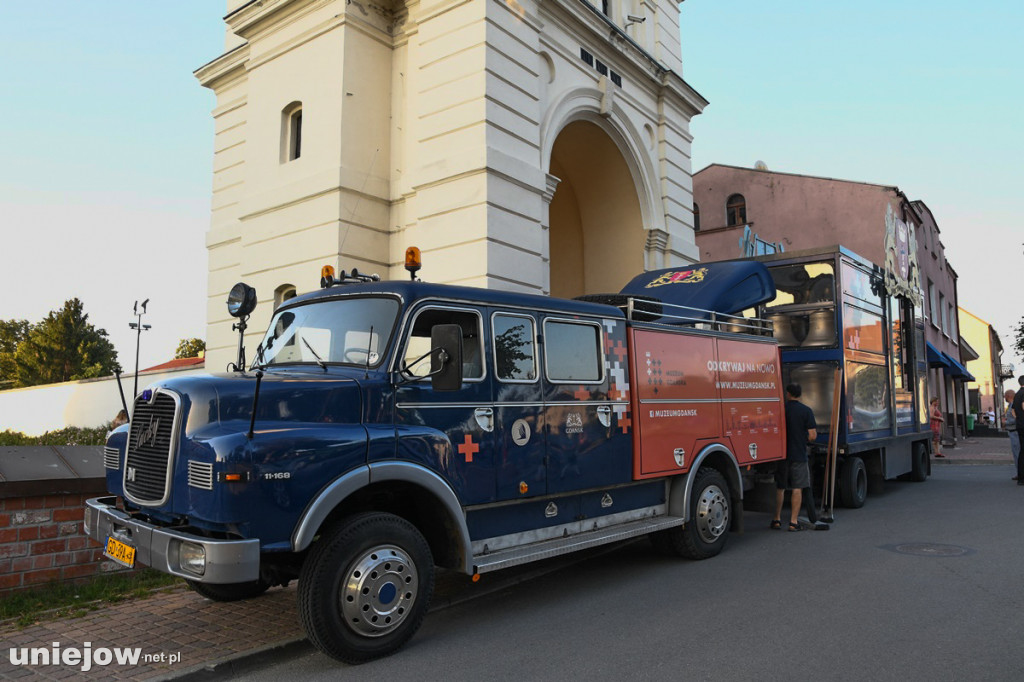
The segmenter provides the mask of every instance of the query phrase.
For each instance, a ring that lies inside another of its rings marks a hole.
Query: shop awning
[[[953,378],[959,378],[968,381],[975,381],[975,377],[958,361],[952,357],[943,353],[943,354],[948,361],[950,368],[948,372]]]
[[[933,368],[938,367],[947,368],[951,368],[950,359],[948,356],[937,349],[934,345],[929,342],[926,342],[926,354],[929,367]]]

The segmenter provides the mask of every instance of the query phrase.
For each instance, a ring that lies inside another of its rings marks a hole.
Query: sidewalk
[[[47,680],[86,679],[142,680],[211,679],[250,669],[271,657],[285,656],[310,646],[305,640],[296,610],[295,584],[287,588],[274,588],[262,597],[241,602],[219,603],[209,601],[181,585],[144,598],[105,606],[81,618],[68,618],[46,621],[20,630],[11,625],[0,626],[0,679]],[[431,611],[486,594],[556,569],[548,561],[539,566],[503,571],[475,584],[462,575],[439,573]],[[81,665],[15,665],[10,661],[11,649],[48,648],[51,655],[55,644],[67,654],[69,648],[84,650],[87,641],[95,657],[99,649],[139,649],[141,655],[137,664],[112,663],[83,672]],[[1007,438],[969,438],[952,447],[944,446],[945,458],[932,460],[936,466],[963,465],[1013,465]]]
[[[1008,436],[999,437],[969,438],[958,441],[955,446],[943,445],[944,458],[933,458],[933,465],[1013,465],[1013,461]]]

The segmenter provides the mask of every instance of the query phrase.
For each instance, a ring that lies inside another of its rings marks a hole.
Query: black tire
[[[269,589],[270,583],[259,579],[251,582],[228,584],[217,584],[203,583],[186,579],[185,581],[190,588],[202,596],[214,601],[223,602],[237,601],[251,598],[261,595]]]
[[[683,526],[651,534],[651,541],[655,548],[662,553],[698,560],[710,558],[720,553],[728,539],[732,508],[728,484],[723,476],[715,469],[705,467],[696,472],[689,507],[689,522]]]
[[[910,480],[914,482],[924,482],[927,478],[929,474],[929,458],[927,450],[923,443],[914,443],[912,447],[912,469],[910,473]]]
[[[838,485],[840,498],[844,507],[851,508],[862,508],[867,498],[868,485],[867,474],[863,460],[858,457],[852,456],[844,459],[840,468]]]
[[[327,530],[312,548],[304,564],[298,586],[298,608],[303,627],[310,640],[321,652],[341,662],[358,664],[393,653],[408,641],[419,628],[427,611],[434,583],[434,566],[430,548],[420,532],[409,522],[392,514],[372,512],[353,515]]]

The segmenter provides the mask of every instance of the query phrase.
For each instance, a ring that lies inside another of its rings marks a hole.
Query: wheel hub
[[[729,516],[729,508],[727,499],[723,491],[717,485],[711,485],[703,490],[697,502],[696,509],[696,524],[698,532],[702,540],[708,543],[713,543],[728,530]]]
[[[415,564],[407,553],[400,548],[392,545],[383,545],[369,549],[352,563],[340,594],[341,610],[348,627],[363,636],[374,637],[385,635],[399,626],[409,614],[418,594],[418,575]]]

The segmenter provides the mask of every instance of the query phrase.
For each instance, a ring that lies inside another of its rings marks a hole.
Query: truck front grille
[[[137,399],[132,417],[125,464],[124,481],[126,495],[135,502],[153,505],[163,503],[168,497],[175,444],[175,427],[177,415],[177,402],[171,394],[158,390],[150,402],[141,397]]]

